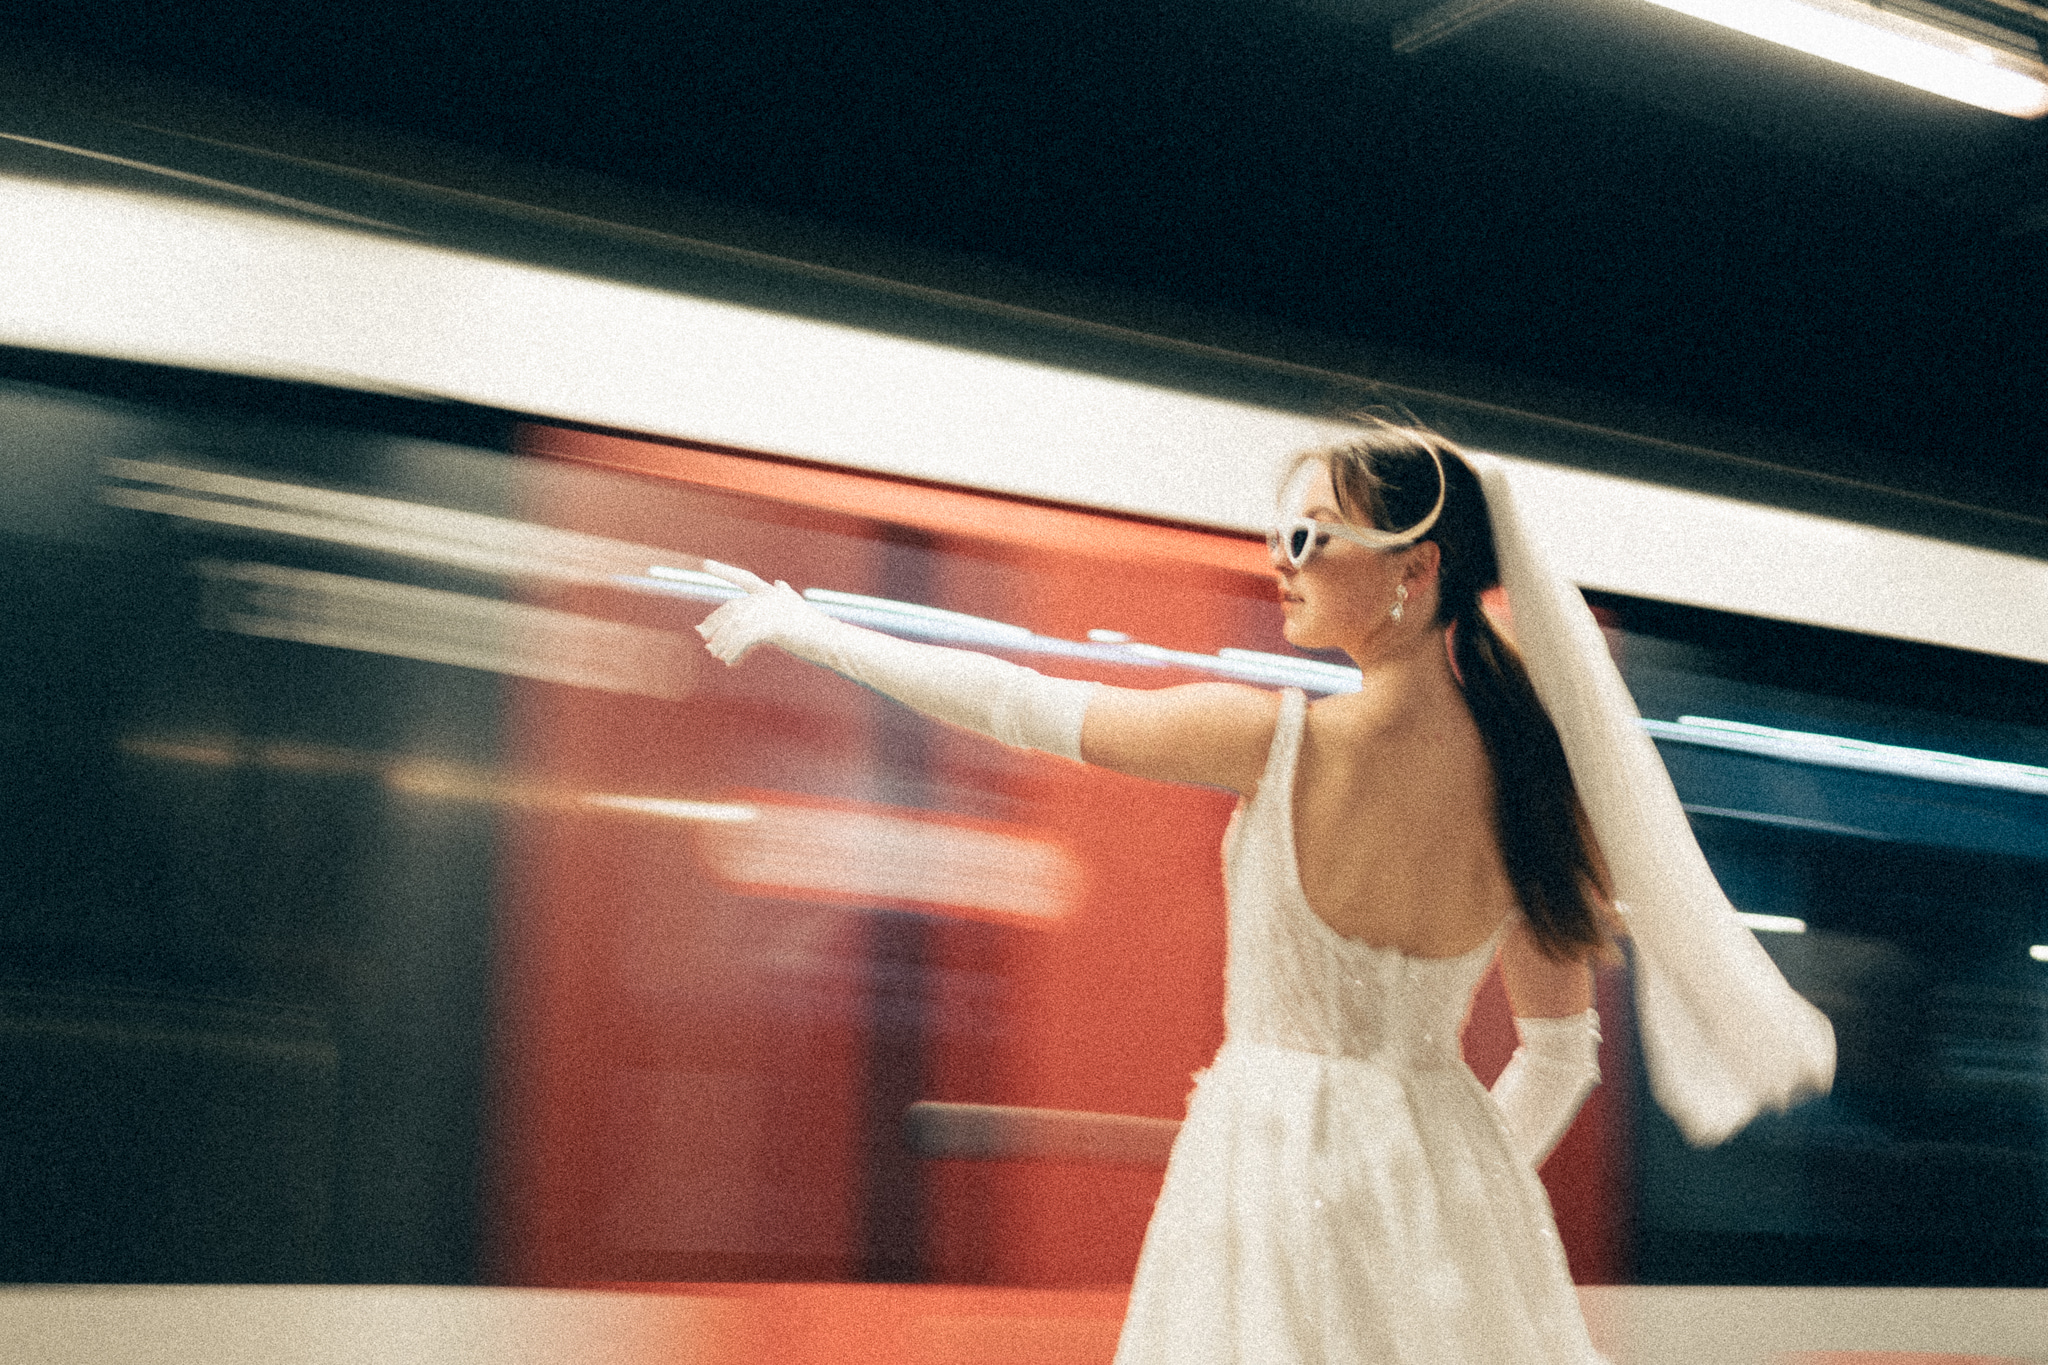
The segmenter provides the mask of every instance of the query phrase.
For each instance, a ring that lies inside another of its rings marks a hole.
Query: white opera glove
[[[722,605],[696,627],[712,654],[732,666],[758,645],[768,644],[831,669],[938,720],[966,728],[1008,744],[1080,760],[1082,723],[1096,683],[1052,678],[986,654],[911,642],[836,620],[803,599],[785,583],[770,584],[746,570],[706,560],[704,571],[744,589],[745,595]]]
[[[1515,1018],[1520,1045],[1490,1091],[1501,1112],[1514,1149],[1533,1167],[1541,1164],[1565,1133],[1588,1095],[1599,1081],[1598,1052],[1600,1040],[1597,1011],[1589,1009],[1579,1014],[1554,1018]]]

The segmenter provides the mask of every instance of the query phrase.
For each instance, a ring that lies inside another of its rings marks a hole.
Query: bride
[[[1141,691],[1046,677],[989,656],[900,641],[826,618],[788,588],[720,564],[705,567],[746,590],[699,626],[713,653],[730,664],[764,643],[832,668],[937,718],[1005,741],[1151,779],[1224,787],[1242,798],[1223,845],[1229,922],[1224,1045],[1194,1093],[1141,1254],[1117,1365],[1345,1365],[1373,1361],[1566,1365],[1595,1360],[1536,1169],[1599,1077],[1591,966],[1619,925],[1634,941],[1644,1043],[1657,1094],[1695,1141],[1719,1140],[1758,1111],[1828,1085],[1833,1042],[1824,1019],[1792,993],[1722,899],[1580,598],[1543,571],[1514,514],[1504,474],[1417,427],[1367,420],[1348,439],[1294,461],[1270,544],[1287,639],[1298,647],[1346,650],[1361,671],[1360,690],[1317,700],[1221,682]],[[1459,1033],[1474,990],[1498,961],[1522,1044],[1489,1094],[1460,1060]],[[1480,597],[1503,580],[1529,662],[1494,629]]]

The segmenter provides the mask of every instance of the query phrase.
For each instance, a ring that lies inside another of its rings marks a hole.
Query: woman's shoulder
[[[1308,723],[1318,729],[1353,743],[1369,743],[1375,735],[1396,729],[1400,724],[1403,711],[1408,709],[1408,699],[1398,687],[1383,678],[1366,676],[1357,690],[1310,698],[1307,705]]]
[[[1491,790],[1491,769],[1482,738],[1460,696],[1431,696],[1400,687],[1398,681],[1368,677],[1359,691],[1314,699],[1309,706],[1302,739],[1306,762],[1355,797],[1393,790],[1438,793],[1448,799],[1464,791],[1480,797]]]

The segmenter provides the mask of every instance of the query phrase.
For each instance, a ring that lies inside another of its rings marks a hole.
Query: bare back
[[[1345,938],[1426,958],[1452,958],[1483,943],[1516,905],[1494,830],[1492,771],[1475,723],[1453,679],[1442,685],[1388,685],[1316,701],[1308,709],[1292,804],[1300,885],[1312,911]],[[1086,760],[1135,775],[1224,787],[1248,797],[1256,788],[1281,715],[1276,694],[1228,684],[1200,684],[1156,691],[1102,688],[1088,713],[1083,744]],[[1502,970],[1516,1014],[1560,1017],[1588,1007],[1591,982],[1586,965],[1549,959],[1517,916],[1503,946]]]
[[[1491,766],[1462,694],[1447,679],[1445,687],[1381,686],[1315,701],[1308,711],[1293,807],[1301,886],[1312,909],[1340,935],[1419,956],[1453,957],[1485,941],[1514,903],[1494,832]],[[1222,785],[1247,796],[1256,786],[1280,716],[1276,696],[1251,689],[1214,684],[1149,693],[1103,689],[1089,713],[1083,748],[1089,761],[1147,776]]]
[[[1364,693],[1323,699],[1309,708],[1292,807],[1301,886],[1312,910],[1343,936],[1421,957],[1454,957],[1488,939],[1515,903],[1494,830],[1492,773],[1477,727],[1459,695],[1386,697]]]

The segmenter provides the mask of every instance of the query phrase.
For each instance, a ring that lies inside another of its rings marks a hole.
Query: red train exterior
[[[1232,806],[1226,793],[1158,785],[1002,748],[915,718],[850,683],[779,656],[727,671],[704,657],[679,702],[523,682],[513,701],[521,789],[625,799],[529,801],[510,818],[502,897],[508,961],[500,991],[501,1098],[494,1111],[494,1264],[503,1281],[531,1285],[901,1282],[1079,1291],[1079,1320],[1113,1323],[1162,1174],[1154,1162],[930,1159],[906,1145],[903,1111],[921,1099],[1178,1120],[1191,1079],[1221,1041],[1223,914],[1217,848]],[[1071,641],[1103,629],[1201,654],[1232,646],[1281,651],[1263,547],[1251,539],[706,449],[531,427],[526,452],[552,464],[523,515],[539,523],[709,555],[800,584],[920,602]],[[1626,1280],[1626,1104],[1613,1083],[1597,1093],[1544,1171],[1575,1276],[1584,1284]],[[1487,983],[1467,1028],[1466,1054],[1484,1080],[1505,1063],[1513,1033],[1497,982]],[[1165,686],[1195,675],[1146,664],[1028,660],[1037,666],[1130,686]],[[547,602],[687,627],[708,609],[691,603],[592,604],[602,589],[577,589]],[[840,842],[879,830],[938,871],[866,866]],[[1624,1038],[1624,993],[1605,980],[1601,1005]],[[788,848],[735,870],[772,826]],[[743,830],[717,813],[742,809],[774,816]]]

